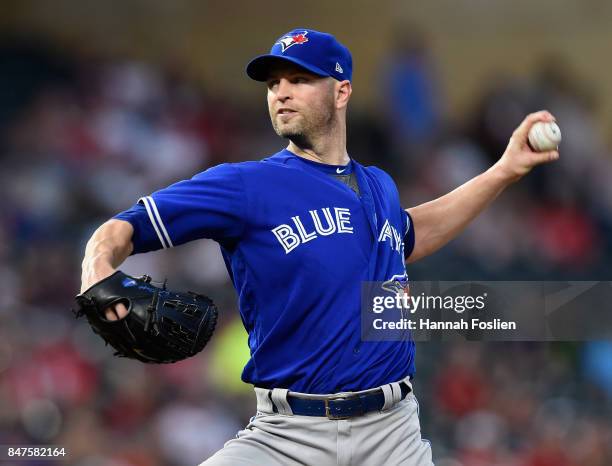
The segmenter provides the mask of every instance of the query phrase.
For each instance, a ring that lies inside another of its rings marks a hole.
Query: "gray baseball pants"
[[[239,432],[236,438],[228,441],[220,450],[199,466],[292,466],[297,465],[328,466],[433,466],[431,449],[428,441],[422,440],[418,415],[418,403],[412,391],[401,401],[397,382],[384,386],[385,402],[383,410],[343,420],[332,420],[322,417],[292,415],[291,410],[286,401],[287,390],[278,389],[271,390],[255,388],[258,403],[257,412],[245,429]],[[279,413],[272,412],[273,402]]]

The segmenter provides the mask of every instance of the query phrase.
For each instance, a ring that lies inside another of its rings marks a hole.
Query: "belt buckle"
[[[326,417],[330,420],[343,420],[348,419],[352,416],[337,416],[330,412],[329,401],[340,400],[344,400],[349,399],[355,397],[348,394],[339,394],[337,395],[333,395],[324,399],[325,411]]]

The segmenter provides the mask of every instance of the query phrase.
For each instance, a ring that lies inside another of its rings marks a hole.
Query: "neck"
[[[292,140],[286,148],[293,153],[306,159],[321,163],[333,165],[344,165],[348,164],[350,160],[346,148],[346,126],[339,120],[333,129],[327,133],[313,138],[309,141],[310,143],[309,147],[301,147]]]

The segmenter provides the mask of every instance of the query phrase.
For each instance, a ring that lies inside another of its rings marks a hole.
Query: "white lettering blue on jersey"
[[[223,256],[239,298],[240,315],[249,335],[251,357],[241,376],[245,382],[268,388],[279,387],[301,392],[324,393],[366,389],[395,381],[414,373],[414,345],[412,341],[380,342],[361,342],[360,299],[361,281],[383,281],[406,275],[404,257],[410,254],[414,245],[414,234],[409,216],[401,207],[397,188],[389,175],[376,167],[364,167],[353,161],[345,168],[308,161],[285,150],[261,161],[219,165],[143,198],[134,207],[115,216],[134,225],[134,254],[169,247],[200,238],[211,238],[219,242]],[[361,196],[332,175],[337,172],[348,173],[355,172]]]

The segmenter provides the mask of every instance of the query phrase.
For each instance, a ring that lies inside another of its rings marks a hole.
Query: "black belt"
[[[312,399],[300,398],[288,392],[287,401],[294,415],[313,416],[325,417],[334,420],[346,419],[363,415],[369,412],[378,411],[382,410],[385,403],[385,396],[381,388],[374,392],[365,394],[351,393],[332,395],[323,399]],[[401,396],[402,400],[411,392],[411,388],[405,382],[400,382]],[[274,412],[278,412],[277,407],[272,403]]]

